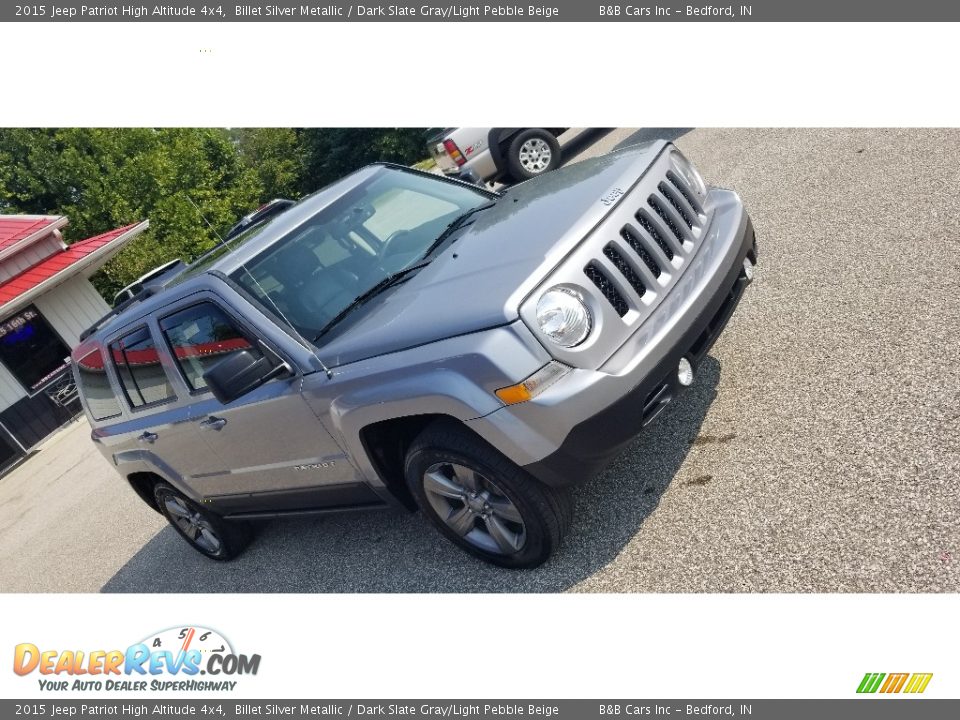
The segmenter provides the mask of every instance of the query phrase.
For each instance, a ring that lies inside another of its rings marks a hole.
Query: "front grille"
[[[669,261],[673,261],[674,253],[672,249],[657,229],[645,211],[640,210],[636,213],[635,218],[641,226],[650,236],[656,243],[664,253]]]
[[[703,211],[699,201],[690,190],[686,182],[681,179],[671,170],[666,174],[671,183],[687,202],[695,214],[702,214]]]
[[[640,298],[645,294],[646,288],[643,282],[620,252],[613,245],[609,244],[604,248],[604,254],[614,265],[627,280],[633,288]]]
[[[596,262],[591,262],[584,268],[584,272],[590,281],[596,286],[611,305],[620,317],[625,316],[629,308],[623,295]]]
[[[649,306],[659,289],[668,289],[697,248],[706,220],[699,196],[684,179],[661,163],[659,172],[652,169],[653,179],[640,183],[647,191],[633,191],[620,201],[619,206],[627,206],[628,221],[621,220],[612,227],[599,229],[601,235],[613,232],[620,237],[615,241],[608,234],[602,247],[602,257],[597,256],[586,264],[584,272],[622,319],[636,301],[631,299],[630,288]],[[612,217],[622,217],[622,210],[615,210]],[[646,196],[638,200],[638,192]]]
[[[677,197],[674,196],[675,191],[670,189],[663,181],[658,185],[658,189],[680,216],[689,229],[693,229],[693,220]]]
[[[675,238],[682,243],[684,239],[684,234],[667,211],[665,209],[661,200],[652,194],[648,200],[648,204],[666,225],[672,233]]]
[[[663,273],[660,267],[644,247],[639,235],[629,226],[625,226],[621,231],[621,235],[638,255],[644,263],[653,273],[657,279]],[[667,258],[672,261],[672,252]]]

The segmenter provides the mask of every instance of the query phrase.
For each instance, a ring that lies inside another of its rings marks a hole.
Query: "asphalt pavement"
[[[925,129],[619,129],[575,134],[566,144],[568,163],[653,137],[672,138],[711,182],[740,192],[754,220],[759,244],[758,276],[689,390],[596,480],[577,490],[575,523],[559,552],[543,568],[508,572],[482,564],[442,540],[422,518],[386,511],[267,522],[245,555],[230,563],[213,563],[193,551],[128,489],[93,448],[82,420],[50,440],[34,457],[0,480],[0,591],[218,592],[485,591],[672,592],[908,592],[960,590],[960,386],[960,131]]]

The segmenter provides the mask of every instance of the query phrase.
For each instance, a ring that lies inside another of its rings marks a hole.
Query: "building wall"
[[[53,403],[42,391],[31,398],[23,387],[0,362],[0,420],[22,445],[28,448],[33,447],[81,410],[78,400],[65,408]],[[86,278],[77,276],[37,298],[32,303],[71,349],[78,344],[80,334],[109,311],[109,307]]]
[[[27,395],[26,391],[18,381],[13,376],[1,362],[0,364],[0,408],[8,407]]]
[[[0,282],[4,282],[45,259],[61,251],[63,246],[60,239],[53,234],[34,243],[25,249],[4,259],[0,264]]]
[[[79,342],[79,335],[110,311],[110,307],[102,298],[90,282],[81,276],[77,276],[35,300],[34,304],[65,342],[73,349]]]

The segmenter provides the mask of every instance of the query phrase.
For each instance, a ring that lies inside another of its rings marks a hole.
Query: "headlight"
[[[671,153],[671,160],[674,171],[684,179],[688,185],[695,193],[701,197],[706,196],[706,187],[703,178],[693,165],[679,152],[675,151]]]
[[[564,347],[573,347],[583,342],[589,334],[592,326],[592,318],[589,310],[578,293],[570,288],[558,286],[546,291],[538,302],[536,308],[536,317],[540,330],[553,342]]]

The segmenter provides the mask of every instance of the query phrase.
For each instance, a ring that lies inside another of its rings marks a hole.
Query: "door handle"
[[[201,430],[209,430],[211,429],[219,431],[227,424],[227,420],[224,418],[219,418],[211,415],[209,418],[201,422],[200,425]]]
[[[159,438],[158,434],[146,431],[137,438],[138,442],[143,443],[148,443],[152,444]]]

